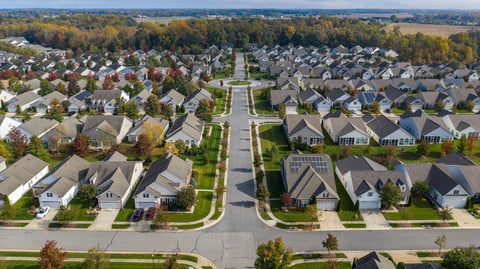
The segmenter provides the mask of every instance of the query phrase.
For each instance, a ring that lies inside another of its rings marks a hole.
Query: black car
[[[144,213],[144,209],[142,208],[138,209],[136,209],[133,215],[132,220],[136,222],[140,221],[141,220],[142,220]]]
[[[146,220],[152,220],[156,213],[157,208],[155,207],[150,207],[147,211],[145,216]]]

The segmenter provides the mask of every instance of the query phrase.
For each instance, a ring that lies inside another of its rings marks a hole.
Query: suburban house
[[[30,154],[26,155],[4,170],[0,172],[0,205],[3,205],[5,197],[7,195],[12,205],[16,202],[26,193],[42,178],[49,172],[49,168],[47,163]]]
[[[184,141],[185,145],[189,147],[193,145],[199,146],[201,142],[205,124],[202,120],[198,119],[193,113],[186,113],[175,120],[171,127],[168,130],[166,137],[166,141],[173,142],[180,140]]]
[[[77,134],[81,132],[83,127],[83,123],[78,119],[74,117],[70,117],[65,119],[60,123],[40,137],[45,146],[47,144],[47,148],[51,150],[58,149],[59,146],[68,144],[73,142]]]
[[[278,105],[282,103],[285,107],[286,114],[296,114],[297,112],[297,108],[298,104],[297,97],[296,99],[297,94],[295,90],[271,90],[270,93],[270,102],[272,109],[278,111]]]
[[[327,99],[322,96],[320,98],[316,99],[313,105],[314,110],[320,113],[325,112],[329,113],[332,107],[332,103]]]
[[[298,142],[305,143],[311,145],[322,144],[324,139],[322,131],[321,121],[321,117],[318,115],[287,115],[283,121],[283,127],[287,136],[288,140],[291,142]]]
[[[359,101],[363,104],[363,106],[368,108],[372,106],[374,102],[377,102],[379,106],[379,110],[382,111],[386,111],[392,108],[392,102],[388,99],[384,92],[359,92],[357,96]]]
[[[193,164],[189,159],[184,160],[171,153],[167,153],[152,164],[147,172],[139,184],[133,196],[135,203],[135,208],[143,208],[156,207],[162,205],[174,205],[176,202],[176,195],[178,191],[190,184]]]
[[[354,97],[350,97],[343,102],[343,107],[345,107],[345,109],[353,113],[355,113],[361,111],[362,107],[362,103],[356,98]]]
[[[61,93],[57,91],[54,91],[40,98],[39,100],[32,104],[32,108],[34,108],[37,113],[41,113],[45,114],[49,111],[51,102],[55,99],[58,100],[60,105],[67,99],[66,96]]]
[[[448,128],[440,117],[429,115],[425,113],[421,110],[414,112],[410,112],[408,111],[401,115],[399,121],[399,126],[403,128],[412,135],[418,140],[425,140],[429,143],[442,143],[446,140],[453,140],[454,138],[453,134],[448,131]]]
[[[148,124],[150,129],[156,129],[161,128],[161,137],[155,138],[157,139],[161,139],[165,133],[169,126],[169,121],[165,119],[161,118],[154,118],[148,115],[143,116],[143,117],[136,121],[134,126],[127,135],[129,143],[135,143],[138,141],[138,137],[142,134],[145,134],[146,130],[145,128],[145,124]]]
[[[374,251],[360,258],[356,258],[353,260],[352,269],[396,269],[396,267],[394,263],[393,262],[376,251]]]
[[[200,100],[205,99],[209,101],[213,100],[210,92],[204,89],[201,88],[188,95],[184,102],[185,113],[186,112],[195,112],[195,111],[198,106],[200,102]]]
[[[47,175],[34,186],[33,185],[34,194],[38,199],[40,207],[47,206],[54,208],[60,208],[60,206],[66,206],[73,198],[76,194],[84,178],[89,167],[89,162],[76,155],[72,155],[61,162]]]
[[[115,89],[113,90],[95,90],[90,98],[91,102],[90,104],[92,109],[98,112],[114,113],[119,99],[122,98],[126,101],[128,101],[130,96],[122,90]]]
[[[318,209],[325,210],[335,210],[337,206],[339,199],[336,189],[333,171],[332,162],[329,156],[324,154],[303,154],[298,150],[286,156],[281,161],[281,171],[284,188],[291,198],[292,204],[298,207],[304,207],[315,202]]]
[[[424,104],[422,100],[416,97],[410,96],[409,94],[404,100],[404,105],[405,109],[414,112],[423,108],[424,106]]]
[[[130,101],[134,101],[136,103],[140,113],[145,113],[145,103],[146,103],[148,98],[153,95],[152,93],[145,89],[130,99]]]
[[[13,118],[6,116],[0,116],[0,139],[5,139],[12,128],[20,126],[22,123],[22,122]]]
[[[446,165],[442,164],[433,164],[430,170],[426,180],[430,186],[429,195],[432,200],[441,207],[460,208],[464,208],[466,204],[467,198],[469,198],[469,194],[450,174]]]
[[[381,115],[376,118],[368,122],[367,123],[367,131],[378,144],[382,146],[392,145],[397,146],[415,146],[415,138],[410,134],[399,126],[394,123],[389,119],[383,115]]]
[[[302,91],[298,94],[298,98],[301,105],[305,106],[307,104],[312,104],[317,100],[320,98],[323,98],[321,94],[320,94],[316,91],[310,88],[305,89],[307,90]]]
[[[81,111],[86,110],[89,104],[91,95],[92,95],[89,91],[85,90],[83,90],[70,97],[68,100],[71,103],[68,107],[68,112],[71,113],[77,113]]]
[[[468,137],[472,136],[480,138],[480,114],[446,114],[442,118],[448,128],[449,132],[453,133],[456,138],[460,138],[463,136]]]
[[[323,126],[331,138],[334,142],[340,145],[369,145],[371,135],[368,134],[364,121],[360,118],[353,117],[349,118],[342,113],[338,112],[336,113],[330,113],[324,116]]]
[[[478,175],[480,175],[480,166],[472,165],[446,165],[447,169],[452,177],[460,184],[463,189],[467,192],[473,203],[478,203],[480,200],[480,182],[478,179]]]
[[[31,108],[32,104],[41,99],[41,96],[37,94],[32,91],[28,91],[26,92],[21,94],[14,97],[8,101],[7,109],[9,113],[14,113],[26,110]],[[20,109],[20,111],[16,110]]]
[[[339,88],[333,88],[325,93],[325,97],[332,103],[334,107],[339,108],[344,102],[345,101],[351,97],[349,94],[348,94],[343,90]]]
[[[463,155],[457,152],[454,151],[436,160],[435,164],[436,163],[448,165],[460,165],[470,166],[474,166],[478,165]]]
[[[87,172],[85,184],[92,184],[96,186],[97,190],[96,197],[98,201],[98,206],[103,209],[107,208],[114,209],[122,209],[130,196],[143,171],[143,163],[135,161],[118,161],[115,159],[109,159],[109,160],[91,163]]]
[[[452,110],[455,104],[454,100],[448,95],[445,93],[433,91],[431,92],[422,92],[417,95],[417,99],[418,97],[424,104],[424,108],[429,109],[437,109],[440,107],[438,106],[443,106],[443,109],[450,111]]]
[[[167,93],[166,93],[159,98],[159,102],[163,104],[167,104],[172,106],[173,111],[176,112],[178,108],[180,108],[184,103],[186,97],[174,89],[172,89]]]
[[[45,134],[54,128],[59,124],[56,120],[47,119],[38,117],[35,117],[20,125],[18,128],[21,132],[23,136],[24,134],[29,142],[32,136],[37,136],[38,138],[42,138]]]
[[[476,91],[472,88],[449,88],[447,91],[448,95],[452,98],[455,104],[460,104],[464,102],[469,102],[473,105],[472,110],[474,112],[478,112],[480,109],[480,97]]]
[[[133,123],[125,116],[109,115],[86,115],[79,120],[85,123],[82,129],[82,134],[90,138],[90,146],[97,148],[109,148],[113,144],[120,144],[123,139],[131,128]]]

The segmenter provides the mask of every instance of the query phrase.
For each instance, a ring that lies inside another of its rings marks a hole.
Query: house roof
[[[0,193],[4,195],[9,195],[21,185],[26,184],[30,180],[43,169],[47,167],[48,169],[48,164],[45,162],[30,154],[27,154],[16,162],[1,172],[0,173]]]
[[[379,138],[381,138],[385,137],[402,128],[397,125],[394,123],[389,119],[383,115],[380,115],[375,119],[366,124],[372,131],[376,133]],[[412,136],[406,132],[405,131],[405,135]]]
[[[185,101],[185,103],[191,102],[194,100],[196,100],[198,102],[203,99],[212,100],[211,93],[206,90],[202,88],[195,90],[194,92],[188,95]]]
[[[329,117],[327,120],[331,122],[330,126],[332,126],[333,132],[338,136],[342,136],[352,132],[353,131],[357,131],[361,133],[366,136],[370,137],[367,132],[365,125],[365,124],[361,118],[350,118],[346,117],[342,112],[339,117]]]
[[[175,121],[169,129],[166,135],[167,138],[171,137],[179,132],[183,132],[196,139],[199,141],[201,138],[204,126],[204,122],[196,117],[193,113],[185,113],[185,114],[175,120]]]
[[[168,103],[172,103],[176,105],[178,105],[182,103],[185,99],[186,97],[174,89],[171,89],[169,92],[163,95],[159,98],[160,102]]]
[[[336,164],[337,168],[343,174],[349,171],[385,171],[388,169],[387,168],[376,162],[366,157],[353,155],[353,156],[338,160]]]
[[[117,98],[120,98],[122,95],[122,90],[115,89],[111,90],[106,90],[98,89],[94,91],[91,97],[92,100],[106,100],[106,102],[108,102]]]
[[[14,104],[20,106],[20,107],[24,105],[32,102],[42,97],[32,91],[28,91],[28,92],[23,93],[12,98],[9,102]]]
[[[306,128],[307,128],[316,133],[318,136],[323,137],[321,122],[321,117],[318,115],[286,115],[285,120],[284,118],[284,123],[287,127],[287,132],[289,136],[293,135],[297,133]]]
[[[127,161],[118,162],[116,161],[109,161],[105,162],[103,161],[101,162],[97,162],[90,164],[86,177],[86,179],[90,179],[94,176],[96,177],[95,184],[97,187],[97,197],[107,191],[109,191],[120,196],[123,196],[134,179],[133,176],[135,171],[135,167],[137,164],[141,164],[141,162]]]
[[[103,160],[105,162],[123,162],[127,161],[128,158],[124,155],[117,151],[116,151],[111,154],[106,156]]]
[[[354,260],[352,268],[355,269],[395,269],[395,266],[392,261],[391,261],[377,252],[375,251],[374,251],[358,259]]]
[[[457,165],[458,168],[464,176],[468,184],[472,189],[475,193],[480,193],[480,181],[478,178],[480,174],[480,166],[464,165]]]
[[[35,117],[24,123],[18,127],[30,133],[33,136],[39,136],[45,132],[53,128],[59,124],[56,120],[47,119],[38,117]]]
[[[277,105],[281,103],[286,103],[287,101],[294,100],[296,101],[296,94],[295,90],[272,90],[270,91],[271,103],[273,105]]]
[[[313,97],[316,97],[311,101],[313,102],[317,99],[322,97],[319,93],[314,90],[310,88],[309,88],[305,90],[300,92],[298,96],[299,96],[299,98],[302,102],[303,103],[307,101],[309,99]]]
[[[188,160],[189,159],[184,160],[171,153],[167,153],[160,158],[151,165],[144,177],[139,184],[135,192],[136,195],[144,191],[148,188],[160,194],[161,192],[154,182],[165,188],[169,189],[174,192],[189,184],[193,165],[192,161]]]
[[[84,121],[84,125],[82,131],[83,134],[90,132],[92,130],[97,128],[105,132],[114,136],[119,135],[122,131],[124,121],[131,121],[127,117],[123,116],[113,115],[89,115],[84,118],[80,119]]]
[[[330,99],[330,100],[334,102],[336,100],[343,96],[347,95],[342,89],[338,88],[333,88],[325,93],[325,96]]]
[[[434,164],[431,168],[429,173],[427,177],[427,181],[429,184],[440,192],[440,194],[445,195],[458,185],[458,184],[450,175],[445,165],[441,164]]]
[[[405,163],[404,165],[409,176],[412,184],[419,181],[426,181],[428,177],[429,172],[433,164],[431,163]]]
[[[370,190],[373,190],[379,192],[381,191],[381,187],[389,182],[399,187],[403,185],[406,186],[407,182],[403,173],[399,171],[386,170],[378,171],[368,170],[363,171],[352,171],[350,172],[352,180],[353,188],[357,196],[361,195],[365,193]],[[409,189],[406,187],[405,195],[409,193]]]
[[[158,124],[162,127],[162,134],[164,134],[168,127],[169,123],[169,121],[165,119],[159,118],[154,118],[148,115],[146,115],[140,119],[135,123],[135,127],[131,129],[131,130],[128,135],[140,135],[145,133],[145,130],[144,123],[149,123],[151,127],[152,127]]]
[[[284,184],[292,198],[299,199],[310,199],[314,196],[316,196],[325,191],[328,191],[332,198],[339,198],[336,189],[332,165],[332,162],[329,156],[324,154],[302,154],[299,150],[284,157],[281,162]]]
[[[463,155],[459,153],[454,151],[447,155],[439,159],[437,159],[436,163],[440,164],[451,165],[476,165],[475,163],[467,158]]]
[[[444,268],[440,265],[442,264],[434,263],[405,263],[404,265],[404,269],[442,269]]]

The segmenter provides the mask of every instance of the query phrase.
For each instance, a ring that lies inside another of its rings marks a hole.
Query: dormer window
[[[143,193],[143,198],[149,198],[149,193]]]

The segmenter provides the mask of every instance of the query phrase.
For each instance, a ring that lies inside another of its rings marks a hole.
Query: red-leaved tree
[[[63,268],[63,266],[64,262],[67,257],[67,252],[65,251],[61,248],[57,247],[57,242],[54,240],[48,240],[40,251],[39,266],[40,269],[50,269]]]

